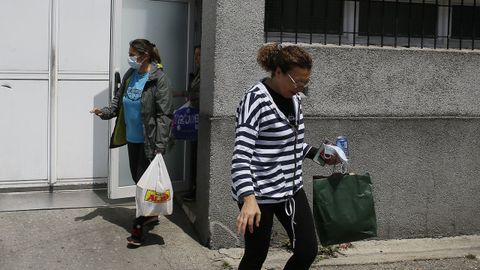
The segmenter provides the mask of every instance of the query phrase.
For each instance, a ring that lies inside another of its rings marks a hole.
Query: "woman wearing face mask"
[[[245,238],[245,251],[239,266],[240,270],[246,269],[250,270],[261,269],[268,252],[274,216],[276,216],[287,232],[293,249],[293,254],[288,261],[284,269],[309,269],[315,258],[318,250],[313,218],[303,186],[302,173],[303,159],[306,157],[315,160],[321,164],[337,164],[339,159],[336,155],[328,157],[316,154],[319,150],[304,142],[304,122],[299,93],[305,90],[309,83],[312,65],[312,59],[306,51],[297,46],[282,46],[271,42],[258,49],[257,61],[271,76],[258,82],[246,92],[237,110],[236,119],[236,137],[231,169],[233,198],[237,201],[240,211],[236,220],[237,230]]]
[[[111,138],[110,147],[114,148],[127,144],[130,169],[133,180],[137,183],[156,154],[165,154],[169,138],[169,129],[173,110],[172,103],[172,93],[170,83],[163,70],[158,50],[154,44],[145,39],[137,39],[130,42],[128,61],[130,68],[123,77],[120,88],[115,94],[110,105],[101,109],[95,108],[90,111],[105,120],[117,117],[114,131]],[[141,246],[143,225],[152,222],[158,222],[158,217],[140,217],[135,220],[131,235],[128,239],[129,244]]]

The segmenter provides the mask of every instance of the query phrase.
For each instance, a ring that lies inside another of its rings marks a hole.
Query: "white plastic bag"
[[[173,208],[173,191],[170,178],[163,158],[161,154],[157,154],[137,184],[136,193],[136,216],[149,216],[168,215],[172,214]]]

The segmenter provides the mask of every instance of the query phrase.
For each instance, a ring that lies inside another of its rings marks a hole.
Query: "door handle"
[[[3,82],[0,86],[4,88],[11,89],[12,89],[12,86],[7,82]]]
[[[121,82],[121,77],[119,72],[117,72],[119,71],[115,72],[114,79],[114,93],[116,94],[120,88]]]

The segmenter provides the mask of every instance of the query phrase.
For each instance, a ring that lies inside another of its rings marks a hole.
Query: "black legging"
[[[259,204],[261,214],[260,227],[254,227],[254,234],[250,233],[247,228],[245,235],[245,252],[239,266],[239,270],[253,270],[261,268],[267,256],[269,248],[273,223],[273,216],[275,215],[287,232],[292,244],[293,236],[291,224],[291,218],[285,213],[285,202],[273,204]],[[318,252],[318,248],[313,218],[305,192],[302,188],[294,195],[295,205],[295,223],[294,227],[296,240],[293,254],[288,261],[284,269],[292,269],[296,270],[309,269],[311,265],[314,261]]]
[[[135,184],[137,184],[148,167],[150,163],[150,161],[146,156],[143,143],[128,143],[127,148],[128,146],[128,153],[130,169],[131,174]],[[142,225],[145,220],[145,216],[140,216],[134,220],[134,227],[139,224]]]
[[[144,148],[144,143],[128,143],[127,148],[128,146],[128,153],[130,170],[132,177],[133,181],[137,184],[141,177],[148,167],[150,162],[146,156]]]

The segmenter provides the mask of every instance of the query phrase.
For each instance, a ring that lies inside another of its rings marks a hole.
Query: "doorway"
[[[110,79],[112,90],[114,85],[116,73],[122,75],[128,70],[127,55],[130,41],[139,38],[143,38],[155,43],[160,53],[165,73],[172,83],[173,91],[185,91],[188,86],[189,73],[192,69],[194,26],[193,18],[194,12],[194,0],[161,1],[139,0],[112,0],[112,19]],[[110,198],[134,197],[135,193],[135,186],[130,174],[128,163],[128,156],[126,147],[110,150],[109,194]],[[164,157],[172,182],[175,192],[187,191],[190,187],[190,155],[192,150],[189,143],[185,141],[175,141],[173,147]],[[182,106],[185,102],[184,97],[174,97],[174,109]],[[111,121],[111,128],[113,131],[114,121]]]

